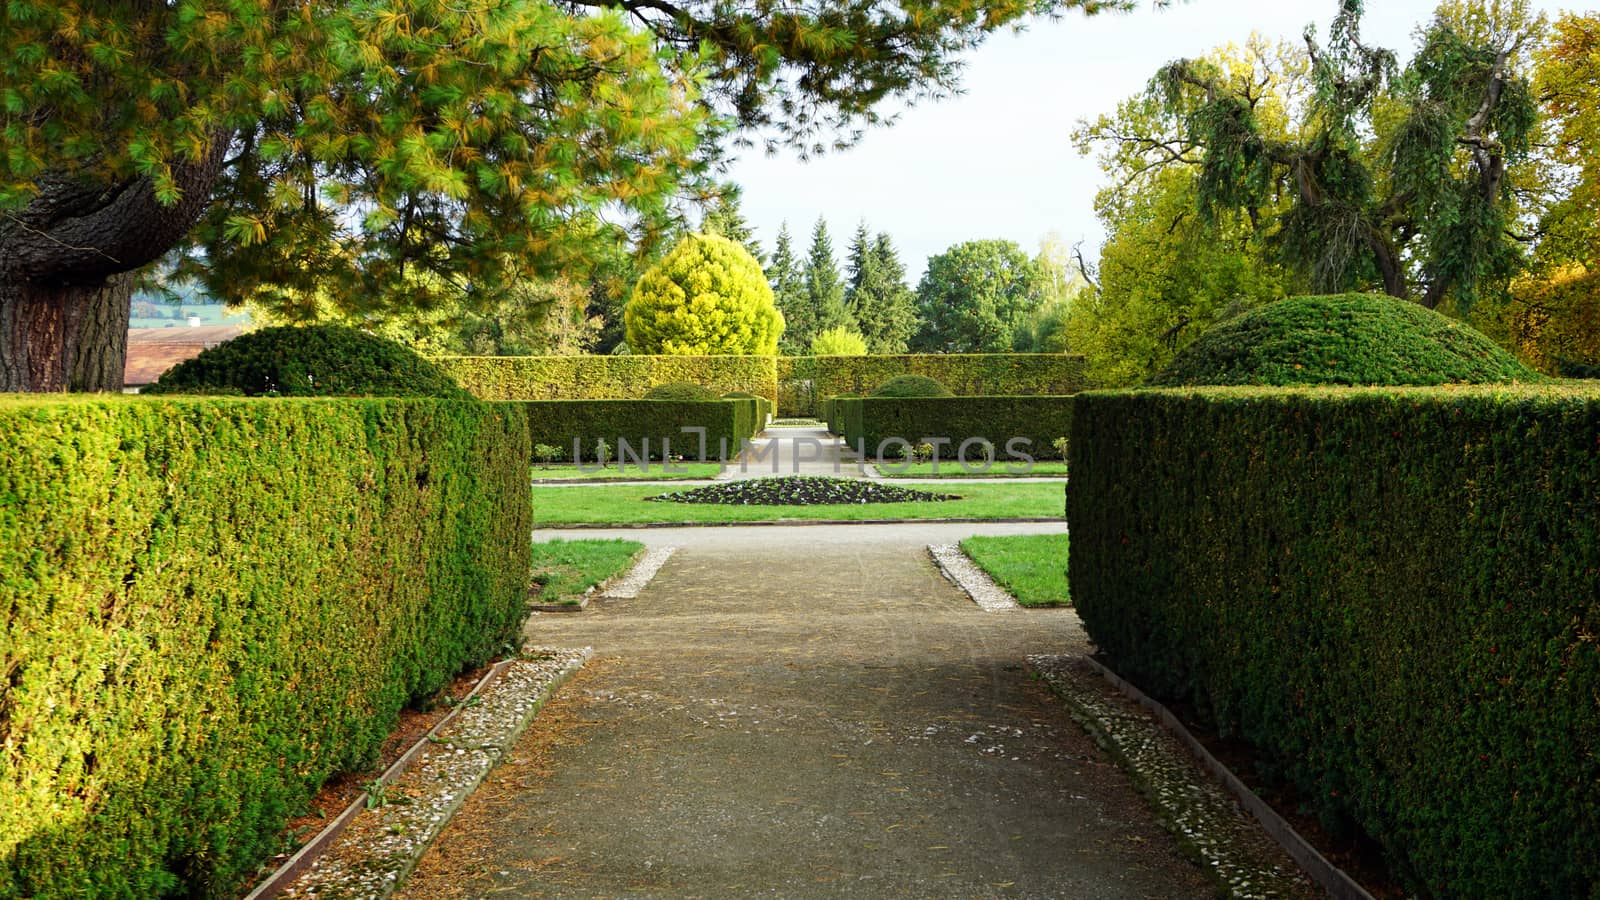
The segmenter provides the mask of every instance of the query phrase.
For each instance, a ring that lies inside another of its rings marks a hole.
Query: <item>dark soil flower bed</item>
[[[734,505],[811,505],[922,502],[960,499],[959,495],[937,494],[867,481],[813,476],[787,476],[739,480],[649,497],[648,500],[688,503]]]

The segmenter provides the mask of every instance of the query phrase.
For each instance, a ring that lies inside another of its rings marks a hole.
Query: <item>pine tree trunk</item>
[[[121,391],[126,352],[128,323],[134,275],[122,272],[94,285],[38,285],[25,282],[0,282],[0,392]]]
[[[231,135],[219,131],[202,159],[171,164],[172,178],[183,193],[178,203],[159,203],[150,179],[137,177],[112,185],[62,173],[43,175],[33,183],[36,192],[29,205],[0,219],[0,392],[120,391],[126,352],[131,295],[136,271],[161,257],[184,237],[211,204],[212,190],[222,171]]]

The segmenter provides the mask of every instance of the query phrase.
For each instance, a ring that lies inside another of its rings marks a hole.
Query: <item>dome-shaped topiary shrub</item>
[[[170,369],[142,392],[150,394],[224,394],[254,396],[367,396],[471,398],[447,373],[403,345],[344,326],[273,327],[247,333],[210,349]]]
[[[643,399],[688,402],[700,402],[715,401],[721,399],[715,392],[700,385],[688,382],[670,382],[654,386],[645,393]]]
[[[626,341],[632,353],[679,355],[775,355],[784,322],[760,263],[740,244],[716,235],[690,234],[639,279],[624,310]]]
[[[907,398],[951,397],[952,393],[938,381],[930,377],[918,375],[902,375],[889,379],[872,392],[874,397]]]
[[[1147,382],[1147,386],[1246,385],[1429,385],[1451,383],[1493,383],[1543,380],[1488,337],[1465,324],[1409,302],[1371,293],[1297,297],[1260,307],[1213,326]]]

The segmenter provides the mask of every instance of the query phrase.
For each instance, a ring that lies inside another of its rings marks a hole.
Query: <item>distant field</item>
[[[241,325],[250,323],[250,315],[245,312],[229,312],[224,304],[199,304],[185,303],[180,306],[166,303],[158,299],[147,298],[143,300],[135,299],[135,310],[149,311],[149,306],[153,305],[160,312],[158,316],[130,316],[130,328],[150,328],[183,327],[187,325],[187,317],[191,315],[198,316],[203,326],[224,325]]]

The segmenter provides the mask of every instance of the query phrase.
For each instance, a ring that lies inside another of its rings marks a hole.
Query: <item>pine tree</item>
[[[854,331],[857,326],[845,302],[845,286],[837,265],[824,218],[819,216],[813,232],[812,242],[804,274],[805,288],[809,310],[813,316],[811,333],[805,335],[805,343],[808,347],[811,337],[823,331],[838,328]]]
[[[495,291],[519,277],[586,278],[590,260],[671,219],[678,199],[701,188],[729,128],[745,141],[809,153],[851,139],[882,118],[881,105],[945,96],[957,89],[961,55],[988,34],[1036,13],[1103,8],[1101,0],[974,3],[862,0],[774,5],[766,0],[692,3],[510,0],[362,0],[183,0],[8,0],[0,14],[0,82],[5,126],[0,151],[0,391],[120,388],[129,301],[138,270],[174,251],[215,294],[237,296],[265,287],[324,293],[359,314],[369,302],[428,311],[450,298],[407,291],[407,278],[460,291]]]
[[[875,239],[868,240],[864,226],[858,230],[851,251],[851,308],[856,318],[858,330],[866,340],[869,352],[876,354],[904,353],[910,336],[918,329],[914,294],[905,282],[905,271],[887,233],[879,233]]]
[[[773,291],[778,309],[783,314],[786,325],[780,344],[780,352],[786,355],[805,355],[808,351],[810,337],[815,333],[814,319],[811,315],[803,277],[793,247],[786,220],[784,221],[777,236],[775,250],[766,274]],[[802,342],[798,337],[801,333],[807,336]]]

